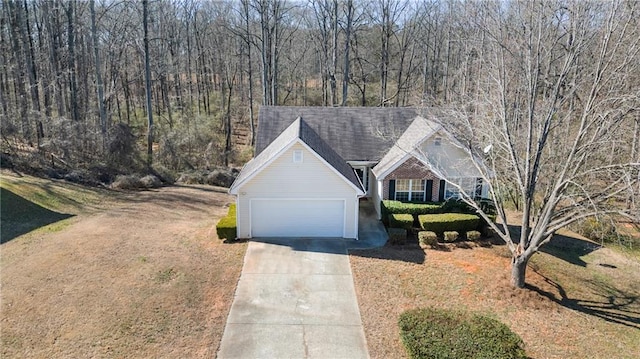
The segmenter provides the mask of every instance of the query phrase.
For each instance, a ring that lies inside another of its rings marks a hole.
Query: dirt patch
[[[582,239],[569,238],[570,242],[557,241],[558,248],[550,247],[549,253],[540,253],[534,256],[527,273],[528,289],[514,290],[509,285],[510,257],[505,246],[469,243],[463,246],[453,244],[425,250],[411,244],[400,247],[387,246],[381,249],[351,252],[350,258],[362,319],[371,356],[375,358],[402,358],[407,356],[399,337],[398,316],[405,310],[418,307],[433,307],[468,310],[494,316],[506,324],[523,338],[529,356],[536,358],[635,358],[640,348],[640,263],[632,257],[606,248],[593,247],[591,242],[574,242]],[[415,257],[423,257],[423,261],[415,261]],[[564,250],[572,253],[560,255]]]
[[[70,224],[59,231],[37,230],[2,244],[1,282],[2,286],[2,357],[215,357],[242,265],[246,244],[224,244],[216,237],[215,222],[228,211],[225,206],[233,199],[223,191],[204,186],[183,186],[123,195],[95,206],[88,214],[80,208]]]

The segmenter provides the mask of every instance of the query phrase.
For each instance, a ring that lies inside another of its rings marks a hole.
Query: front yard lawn
[[[242,266],[246,243],[225,244],[216,237],[215,222],[227,212],[226,204],[232,199],[224,190],[201,186],[170,187],[153,191],[113,194],[80,187],[59,181],[44,180],[28,177],[19,178],[3,173],[3,187],[28,202],[34,202],[26,210],[37,209],[36,217],[69,212],[73,217],[51,224],[54,220],[30,221],[43,227],[15,236],[25,231],[14,231],[2,245],[1,278],[0,358],[215,358]],[[3,231],[7,230],[4,219],[9,207],[2,207]]]
[[[376,250],[351,251],[350,258],[359,304],[369,350],[372,358],[404,358],[408,357],[400,339],[398,320],[401,313],[409,309],[431,307],[467,311],[496,317],[523,338],[528,356],[535,358],[635,358],[640,351],[640,263],[637,256],[598,246],[565,233],[549,243],[545,251],[534,256],[527,272],[528,289],[512,290],[509,285],[510,253],[504,245],[481,245],[471,242],[457,242],[423,250],[415,243],[411,242],[403,246],[386,246]]]

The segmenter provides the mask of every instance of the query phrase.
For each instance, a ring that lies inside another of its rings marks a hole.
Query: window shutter
[[[394,200],[395,198],[395,180],[389,180],[389,186],[388,199],[390,200]]]
[[[432,200],[432,196],[433,180],[429,179],[426,182],[425,191],[425,195],[424,197],[426,202],[431,202]]]
[[[475,197],[480,198],[482,197],[483,182],[482,178],[476,178],[475,193]]]
[[[440,202],[444,201],[445,191],[446,180],[440,180],[439,187],[439,197],[438,201]]]

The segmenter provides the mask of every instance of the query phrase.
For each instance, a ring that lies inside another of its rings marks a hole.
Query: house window
[[[482,180],[478,181],[478,178],[466,177],[464,178],[454,178],[449,182],[446,182],[445,189],[445,194],[444,199],[455,198],[461,198],[460,189],[468,196],[472,198],[478,196],[478,189],[481,196],[482,188]],[[451,183],[450,182],[454,182],[457,186]]]
[[[481,178],[476,178],[475,187],[475,197],[477,198],[481,198],[483,194],[483,179]]]
[[[425,179],[396,179],[395,196],[394,200],[401,201],[417,201],[421,202],[425,200],[424,196],[425,186]]]
[[[293,162],[296,163],[302,163],[303,161],[303,154],[302,150],[294,150],[293,153]]]
[[[441,146],[442,140],[442,138],[440,137],[435,137],[434,140],[434,145],[437,146]]]

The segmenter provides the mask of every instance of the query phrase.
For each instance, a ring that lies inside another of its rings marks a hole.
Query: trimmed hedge
[[[495,319],[484,316],[458,311],[429,308],[410,310],[402,313],[399,319],[400,335],[404,345],[411,358],[429,358],[456,359],[460,358],[487,359],[513,359],[526,358],[523,340],[504,324]]]
[[[389,217],[389,226],[393,228],[403,228],[407,230],[411,230],[414,220],[414,219],[413,215],[409,214],[390,214]]]
[[[409,214],[413,215],[415,220],[420,214],[442,213],[441,208],[441,204],[431,203],[409,203],[392,200],[383,200],[381,203],[381,212],[383,223],[388,226],[389,224],[389,215],[394,214]]]
[[[407,237],[407,230],[402,228],[388,228],[389,242],[392,244],[399,244],[404,243]]]
[[[382,200],[382,211],[384,214],[386,210],[387,215],[392,214],[408,214],[417,215],[426,214],[441,213],[441,204],[429,203],[408,203],[392,200]]]
[[[216,226],[216,231],[219,239],[224,239],[235,240],[237,236],[236,217],[234,216],[226,216],[221,219]]]
[[[481,233],[478,231],[468,231],[466,234],[467,240],[472,241],[476,241],[480,239],[481,237]]]
[[[445,231],[443,235],[444,241],[447,242],[454,242],[458,239],[459,235],[459,233],[455,231]]]
[[[236,203],[231,203],[229,206],[228,212],[227,216],[236,217],[237,213],[236,212]]]
[[[444,214],[432,214],[420,215],[418,219],[421,226],[424,230],[435,232],[438,236],[442,236],[445,231],[456,231],[459,233],[463,233],[469,231],[478,229],[480,223],[480,219],[477,215],[454,213],[446,213]]]
[[[418,234],[419,243],[421,247],[424,247],[428,245],[436,245],[438,240],[437,234],[435,232],[429,231],[419,231]]]
[[[237,231],[236,208],[236,203],[230,203],[227,216],[220,219],[216,226],[216,231],[219,239],[224,239],[235,240],[237,237]]]

